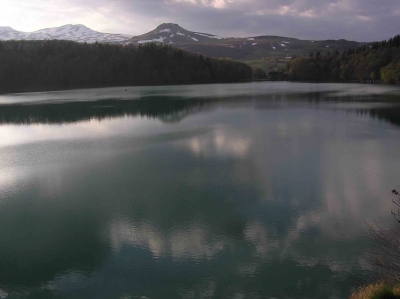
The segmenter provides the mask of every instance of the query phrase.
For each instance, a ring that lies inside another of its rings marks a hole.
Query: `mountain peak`
[[[11,28],[13,27],[7,26],[0,26],[0,30],[4,30],[15,31],[15,29]]]
[[[179,25],[175,23],[163,23],[153,30],[145,34],[138,36],[136,36],[130,39],[133,43],[139,43],[137,44],[154,42],[179,45],[179,44],[190,43],[196,43],[207,42],[211,39],[224,39],[224,37],[215,36],[211,34],[196,32],[189,31],[183,28]]]
[[[81,28],[88,29],[92,30],[91,29],[82,24],[68,24],[64,25],[58,28]]]
[[[182,27],[175,23],[163,23],[159,25],[156,29],[171,28],[180,28],[184,29]]]
[[[177,24],[175,23],[164,23],[160,25],[153,31],[160,32],[171,32],[188,31],[186,30]]]

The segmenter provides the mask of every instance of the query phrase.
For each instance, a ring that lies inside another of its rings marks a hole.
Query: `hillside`
[[[92,44],[63,41],[2,41],[0,45],[0,92],[4,93],[13,92],[21,92],[114,86],[153,85],[182,84],[217,83],[239,82],[251,80],[252,76],[252,70],[247,64],[225,59],[214,59],[205,57],[166,45],[157,45],[153,43],[138,46],[106,45],[100,43]]]
[[[310,81],[350,82],[354,81],[359,82],[382,82],[390,84],[400,84],[400,35],[388,40],[373,44],[372,47],[361,47],[355,50],[351,49],[341,52],[338,51],[329,55],[323,55],[318,52],[306,58],[297,58],[292,60],[288,63],[285,75],[287,80]]]
[[[343,51],[349,49],[356,49],[364,45],[368,47],[372,44],[343,40],[302,40],[294,38],[267,35],[246,37],[225,37],[212,34],[186,30],[177,24],[165,23],[153,30],[140,36],[131,36],[123,34],[111,34],[94,31],[83,25],[67,25],[59,27],[44,29],[32,32],[21,32],[8,27],[0,27],[0,40],[67,40],[79,42],[93,43],[130,44],[137,45],[151,42],[168,44],[189,51],[212,57],[218,57],[229,58],[245,62],[251,66],[271,70],[283,67],[292,56],[307,56],[311,52],[319,52],[323,54],[331,53],[336,50]]]
[[[161,43],[166,43],[190,51],[213,57],[221,57],[244,61],[253,66],[261,67],[265,69],[273,67],[277,65],[284,65],[289,58],[295,56],[308,56],[309,53],[318,51],[322,53],[332,52],[336,50],[342,51],[351,48],[357,48],[361,46],[369,46],[373,43],[362,43],[353,41],[341,40],[325,40],[315,41],[276,36],[257,36],[241,38],[216,36],[208,33],[189,31],[181,27],[178,24],[166,23],[160,25],[155,29],[145,34],[131,38],[130,42],[137,44],[152,42]]]

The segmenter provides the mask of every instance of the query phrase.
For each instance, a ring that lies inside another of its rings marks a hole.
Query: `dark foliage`
[[[262,69],[258,68],[253,68],[253,79],[258,80],[262,79],[266,79],[267,78],[267,74]]]
[[[370,47],[361,47],[357,49],[350,49],[341,53],[338,51],[328,55],[322,56],[320,52],[310,54],[308,58],[300,58],[294,59],[287,65],[286,74],[287,79],[291,80],[308,81],[329,81],[340,82],[359,81],[363,82],[368,81],[381,81],[391,84],[396,83],[400,81],[400,35],[385,41],[375,43]]]
[[[74,123],[83,121],[94,120],[101,121],[105,119],[128,116],[139,116],[149,118],[157,118],[165,122],[170,122],[177,121],[189,114],[200,110],[210,105],[210,101],[202,99],[190,100],[181,100],[176,97],[166,97],[168,96],[156,97],[145,97],[140,100],[117,100],[113,99],[97,101],[81,101],[55,104],[45,103],[30,105],[26,104],[8,105],[0,105],[0,124],[20,124],[24,125],[33,124],[55,124]]]
[[[131,45],[86,44],[66,41],[10,41],[0,42],[0,93],[19,92],[114,86],[190,84],[238,82],[252,79],[252,69],[243,63],[225,59],[214,59],[191,53],[166,45],[147,44],[136,47]]]

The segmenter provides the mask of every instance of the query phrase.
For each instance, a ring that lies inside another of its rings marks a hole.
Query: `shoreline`
[[[381,81],[379,82],[367,82],[371,80],[359,81],[355,80],[351,81],[309,81],[287,80],[276,80],[266,78],[268,79],[255,79],[243,81],[231,82],[212,82],[206,83],[174,84],[164,84],[154,85],[150,84],[146,85],[117,85],[97,86],[93,86],[65,88],[43,89],[37,88],[29,90],[14,91],[8,92],[0,92],[0,96],[21,94],[32,93],[55,92],[69,91],[74,90],[96,89],[109,88],[120,88],[124,89],[128,88],[147,87],[183,86],[202,85],[232,84],[240,84],[258,82],[283,82],[302,83],[325,84],[329,83],[334,84],[361,84],[372,85],[395,86],[400,86],[400,81],[395,84],[387,84]]]

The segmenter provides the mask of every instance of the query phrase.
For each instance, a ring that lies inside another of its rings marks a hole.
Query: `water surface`
[[[400,91],[399,87],[349,84],[264,83],[161,87],[140,87],[114,88],[10,95],[0,97],[0,298],[346,298],[350,291],[371,277],[373,269],[360,255],[371,247],[364,221],[377,221],[391,225],[391,190],[399,185],[400,153]]]

